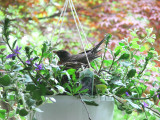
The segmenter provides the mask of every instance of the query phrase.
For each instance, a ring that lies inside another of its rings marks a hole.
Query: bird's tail
[[[110,34],[108,34],[95,46],[92,50],[93,54],[95,51],[96,53],[98,49],[103,42],[111,38]]]

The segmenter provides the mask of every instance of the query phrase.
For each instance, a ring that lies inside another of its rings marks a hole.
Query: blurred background
[[[57,49],[65,49],[69,51],[74,54],[83,50],[82,46],[80,42],[80,38],[74,21],[70,7],[68,6],[64,15],[64,21],[60,20],[59,25],[58,23],[59,17],[60,19],[60,14],[66,0],[0,0],[0,45],[4,44],[1,38],[2,34],[1,35],[2,30],[3,20],[7,17],[12,21],[10,26],[11,34],[10,38],[12,41],[17,40],[19,45],[23,47],[26,45],[36,46],[35,47],[38,51],[38,47],[41,46],[44,41],[49,40],[47,41],[53,40],[53,46]],[[153,28],[153,33],[156,34],[156,40],[154,44],[146,43],[145,46],[146,50],[148,50],[154,46],[157,52],[160,54],[160,0],[72,0],[75,6],[78,15],[81,22],[86,36],[91,46],[85,46],[86,49],[94,45],[103,38],[106,33],[112,34],[112,40],[110,43],[109,48],[113,50],[117,43],[127,37],[131,42],[132,38],[130,35],[130,29],[135,29],[139,30],[137,33],[139,38],[143,39],[145,32],[145,28]],[[133,120],[137,114],[136,112],[129,116],[121,113],[116,107],[115,109],[114,120],[121,119],[128,119]],[[56,43],[60,28],[62,28],[58,39],[59,43],[57,45]],[[160,66],[159,60],[154,62],[156,62],[156,66]],[[82,30],[81,32],[83,38],[84,38]],[[143,117],[143,115],[139,117]]]

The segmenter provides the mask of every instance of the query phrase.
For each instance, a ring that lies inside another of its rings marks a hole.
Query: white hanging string
[[[71,1],[73,0],[69,0],[69,2],[71,9],[74,20],[79,34],[81,43],[84,50],[84,52],[86,56],[87,61],[90,68],[91,68],[91,66],[86,52],[84,44],[82,40],[82,36],[81,36],[79,28],[74,14],[76,14],[74,12],[76,11],[73,11],[73,7]]]
[[[80,21],[77,13],[74,5],[72,0],[71,1],[71,3],[73,8],[75,12],[75,14],[77,18],[79,24],[82,32],[84,36],[85,40],[86,44],[87,42],[87,46],[89,49],[89,44],[85,33],[83,29],[83,27]],[[94,62],[95,65],[97,70],[98,70],[98,67],[96,62]]]
[[[62,26],[64,21],[64,17],[67,9],[69,0],[65,0],[68,2],[66,2],[66,6],[64,12],[62,22],[60,26],[60,30],[58,34],[57,42],[55,43],[58,43],[60,34],[61,32]]]
[[[62,23],[60,25],[58,36],[56,44],[57,42],[58,44],[58,39],[61,31],[64,19],[65,13],[66,13],[66,9],[68,5],[69,0],[66,0],[63,7],[59,18],[54,31],[51,37],[51,41],[50,39],[51,43],[51,46],[53,46],[52,40],[54,35],[55,35],[56,30],[57,31],[59,23],[60,23],[61,17],[64,17],[62,19]]]
[[[81,36],[79,28],[77,24],[77,22],[75,16],[76,14],[76,16],[78,21],[83,34],[85,38],[85,41],[87,41],[87,46],[88,44],[87,38],[83,29],[82,26],[81,21],[80,23],[79,18],[76,11],[72,0],[68,1],[70,2],[70,5],[73,17],[78,31],[80,38],[80,40],[84,50],[84,52],[86,56],[87,61],[90,68],[91,68],[90,62],[89,62],[87,54],[85,48],[84,44],[82,40],[82,36]],[[94,86],[93,88],[94,84],[94,80],[93,78],[92,85],[92,94],[93,96],[93,92]],[[74,14],[75,11],[75,15]]]
[[[88,56],[87,56],[84,44],[82,40],[82,36],[81,36],[80,32],[81,31],[79,30],[81,29],[81,30],[84,36],[85,42],[87,42],[87,47],[89,47],[88,41],[86,35],[84,31],[81,23],[78,16],[74,5],[72,0],[65,0],[64,6],[62,10],[58,21],[54,31],[51,38],[51,46],[52,44],[52,39],[56,32],[58,28],[58,24],[59,24],[62,17],[62,22],[61,22],[58,34],[57,40],[56,44],[57,43],[59,42],[59,38],[61,31],[64,19],[64,18],[66,11],[66,10],[68,6],[68,2],[69,2],[71,9],[74,20],[79,34],[82,46],[83,46],[84,52],[86,56],[86,57],[89,67],[91,67],[90,63],[88,59]],[[79,29],[77,22],[78,21],[79,24],[81,28]],[[98,68],[96,63],[95,62],[96,68]],[[76,22],[76,19],[77,17],[77,20]],[[76,17],[75,19],[75,15]]]
[[[70,0],[71,2],[71,6],[72,6],[74,11],[79,24],[82,32],[84,36],[85,40],[87,43],[87,47],[89,47],[89,44],[85,33],[83,29],[83,27],[80,21],[78,16],[74,5],[72,0]]]

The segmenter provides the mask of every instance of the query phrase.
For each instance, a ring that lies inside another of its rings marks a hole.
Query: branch
[[[115,99],[122,104],[125,104],[126,102],[126,100],[115,95],[113,95],[114,100]],[[149,107],[145,107],[150,110],[159,117],[160,117],[160,112],[157,110]]]
[[[51,18],[53,18],[60,15],[61,12],[59,10],[59,12],[49,16],[45,17],[42,17],[36,18],[40,20]],[[33,17],[22,17],[24,18],[20,18],[10,19],[10,21],[16,21],[20,19],[29,20],[33,20]]]
[[[61,10],[57,11],[59,12],[53,14],[49,16],[43,17],[38,17],[37,19],[41,20],[46,19],[54,18],[55,17],[60,16],[61,12]],[[10,19],[10,21],[16,21],[21,19],[25,20],[29,20],[27,21],[32,20],[33,20],[33,17],[24,17],[20,18]],[[100,7],[102,7],[102,5],[99,5],[95,6],[89,9],[91,10],[96,9]],[[82,10],[80,9],[84,10],[84,9],[88,11],[88,9],[80,7],[75,10]],[[71,12],[71,10],[69,9],[67,9],[66,12]],[[78,6],[77,5],[77,7],[78,7]]]

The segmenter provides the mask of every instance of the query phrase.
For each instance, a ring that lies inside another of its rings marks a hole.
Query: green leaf
[[[123,88],[119,89],[116,93],[116,95],[121,95],[128,91],[128,89],[126,88]]]
[[[40,58],[38,57],[36,57],[32,60],[34,61]]]
[[[32,70],[32,67],[26,67],[22,70]]]
[[[26,74],[24,75],[25,81],[26,83],[30,83],[33,82],[31,78],[28,74]]]
[[[8,96],[10,101],[14,101],[15,99],[15,95],[10,95]]]
[[[137,42],[132,42],[132,43],[131,47],[135,49],[139,49],[139,44],[138,46]]]
[[[122,46],[118,46],[113,50],[118,51],[119,49],[122,50]]]
[[[39,106],[44,102],[40,99],[37,101],[36,100],[36,105]]]
[[[117,106],[118,109],[122,111],[126,109],[124,105],[122,104],[121,104]]]
[[[153,56],[153,53],[149,51],[148,54],[148,55],[145,59],[147,60],[145,61],[149,61]]]
[[[0,117],[1,119],[5,119],[6,114],[6,110],[2,109],[0,109]]]
[[[143,46],[141,47],[140,47],[139,51],[140,49],[140,53],[141,52],[145,51],[147,49]]]
[[[70,68],[72,69],[68,69],[67,71],[69,75],[71,75],[75,74],[76,70],[77,69]]]
[[[4,57],[1,53],[0,56],[0,58],[3,58]]]
[[[134,55],[133,57],[137,60],[139,61],[141,58],[140,56]]]
[[[25,49],[26,54],[29,54],[30,47],[28,46],[26,46]]]
[[[154,34],[152,34],[151,38],[156,39],[156,35]]]
[[[127,99],[127,100],[131,106],[137,109],[141,109],[138,105],[132,102],[131,100]]]
[[[46,42],[45,44],[44,42],[42,49],[42,53],[46,52],[47,48]]]
[[[34,90],[32,96],[33,99],[36,100],[40,100],[41,98],[41,91],[39,90]]]
[[[121,51],[119,48],[114,54],[115,57],[118,56]]]
[[[82,90],[78,93],[87,93],[88,91],[88,89],[83,89],[85,90]]]
[[[124,46],[125,44],[120,42],[119,44],[120,46]]]
[[[97,88],[98,92],[105,93],[105,92],[107,88],[108,87],[104,84],[100,84],[96,85],[96,90]]]
[[[34,91],[36,88],[35,84],[31,83],[30,83],[26,85],[26,90],[29,91]]]
[[[11,66],[6,64],[5,67],[6,70],[10,70],[11,68]]]
[[[37,108],[35,108],[35,111],[39,112],[43,112],[41,109]]]
[[[133,110],[131,109],[127,109],[125,110],[127,114],[131,114]]]
[[[16,39],[13,43],[12,48],[13,50],[17,41]]]
[[[145,72],[144,76],[145,75],[150,76],[151,74],[151,72]]]
[[[7,47],[4,45],[0,45],[0,49],[5,49]]]
[[[137,109],[138,114],[139,113],[142,113],[143,112],[142,109]]]
[[[136,42],[141,40],[139,38],[135,38],[131,40],[135,42]]]
[[[160,77],[156,77],[156,78],[160,83]]]
[[[72,94],[72,90],[70,86],[68,85],[67,87]]]
[[[119,59],[119,60],[126,59],[127,59],[131,56],[129,54],[125,53],[121,55]]]
[[[147,28],[145,29],[147,33],[147,35],[150,35],[152,33],[153,29],[154,28]]]
[[[13,72],[14,71],[18,71],[23,70],[23,67],[19,65],[15,65],[14,68]]]
[[[152,38],[149,38],[146,40],[150,43],[154,43],[155,41],[156,40]]]
[[[75,89],[75,93],[76,93],[81,90],[82,86],[82,84],[81,84]]]
[[[21,109],[19,112],[20,117],[21,116],[25,116],[28,115],[28,111],[25,109]]]
[[[158,56],[158,52],[154,50],[150,50],[149,52],[154,54]]]
[[[88,105],[95,106],[99,106],[99,104],[98,104],[94,101],[88,100],[84,100],[84,102]]]
[[[43,84],[41,84],[39,85],[40,89],[40,93],[41,95],[45,95],[47,90],[45,85]]]
[[[134,37],[138,36],[137,35],[135,31],[133,31],[129,33]]]
[[[4,86],[9,86],[11,83],[11,78],[7,75],[2,76],[4,77],[0,77],[0,84]]]
[[[11,66],[12,66],[16,63],[11,61],[10,61],[9,64]]]
[[[105,66],[110,66],[112,64],[113,60],[105,60],[103,61]]]
[[[111,40],[112,35],[110,34],[106,34],[106,37],[105,35],[106,43],[105,41],[107,47],[107,43],[108,45],[110,38]]]
[[[27,105],[30,107],[35,104],[35,100],[34,100],[30,98],[27,100],[26,101]]]
[[[155,92],[152,90],[150,90],[150,96],[153,96]]]
[[[157,120],[156,116],[151,116],[150,115],[149,120]]]
[[[128,72],[127,77],[130,78],[134,77],[136,73],[136,69],[132,69]]]
[[[132,65],[132,63],[127,61],[122,61],[124,62],[120,62],[121,65],[127,67],[128,67]]]

